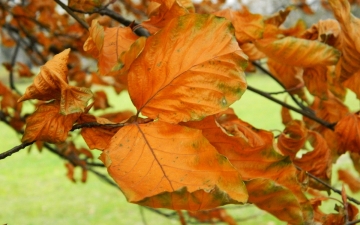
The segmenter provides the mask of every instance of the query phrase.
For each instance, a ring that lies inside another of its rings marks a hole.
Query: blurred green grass
[[[44,149],[40,154],[34,146],[30,153],[24,150],[0,161],[0,203],[1,207],[0,214],[0,224],[26,224],[30,225],[49,224],[103,224],[107,225],[124,224],[143,224],[143,218],[150,224],[162,225],[169,224],[181,224],[176,220],[171,220],[144,209],[142,218],[139,206],[127,202],[119,190],[101,181],[93,175],[89,175],[87,183],[72,183],[66,177],[65,161]],[[258,128],[270,130],[283,130],[280,114],[280,106],[269,101],[247,90],[242,98],[232,106],[240,118],[250,123]],[[253,206],[245,206],[237,209],[232,209],[228,211],[238,219],[252,217],[252,218],[239,223],[252,225],[265,224],[279,225],[287,223],[280,222],[270,215],[259,210]],[[112,107],[107,112],[126,109],[134,109],[128,96],[125,92],[118,96],[112,89],[106,89]],[[20,144],[20,137],[4,124],[0,122],[1,136],[1,152]],[[281,87],[268,77],[260,75],[252,75],[247,78],[249,84],[265,91],[280,91]],[[359,103],[352,94],[347,100],[349,106],[354,110],[359,109]],[[348,157],[344,155],[341,159],[342,164],[335,166],[353,170]],[[331,203],[325,205],[323,209],[330,210],[335,205]],[[275,96],[283,101],[286,94],[282,94]],[[77,146],[86,146],[83,142],[77,141]],[[76,176],[80,177],[80,170],[76,170]],[[300,115],[293,114],[297,119]],[[21,86],[22,90],[26,86]]]

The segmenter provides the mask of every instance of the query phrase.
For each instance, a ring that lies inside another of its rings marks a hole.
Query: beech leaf
[[[53,143],[59,143],[65,141],[72,126],[79,117],[81,113],[76,113],[68,115],[63,115],[58,112],[60,107],[58,101],[52,101],[52,102],[40,105],[36,111],[26,119],[26,128],[24,134],[22,138],[22,142],[26,142],[28,143],[34,141],[41,141]]]
[[[344,117],[339,121],[335,127],[335,132],[337,136],[340,143],[340,151],[342,152],[349,151],[354,152],[359,154],[360,152],[360,117],[359,113],[354,113],[356,114],[350,114]]]
[[[288,189],[284,187],[279,185],[273,181],[269,179],[258,178],[251,180],[245,182],[249,195],[249,202],[254,204],[261,209],[269,212],[274,215],[279,219],[287,222],[294,225],[297,224],[303,224],[303,217],[301,211],[301,207],[294,194]]]
[[[336,49],[330,46],[320,42],[316,40],[307,40],[293,37],[289,36],[281,39],[274,39],[270,38],[258,40],[255,42],[255,46],[261,51],[265,53],[268,57],[280,63],[286,64],[290,66],[305,67],[311,67],[319,65],[335,65],[339,59],[341,53]]]
[[[206,139],[202,134],[200,130],[192,129],[178,125],[174,125],[159,121],[145,124],[133,124],[123,127],[111,140],[109,147],[104,150],[100,157],[106,166],[109,173],[120,187],[129,202],[137,203],[145,206],[175,209],[200,210],[209,209],[229,203],[243,203],[247,201],[248,195],[240,174],[230,163],[225,156],[219,154],[216,150]]]
[[[134,104],[139,112],[148,117],[172,123],[177,123],[182,121],[197,120],[201,119],[208,115],[217,113],[225,109],[232,103],[240,98],[246,88],[246,84],[243,70],[246,65],[246,57],[238,46],[233,34],[233,29],[231,23],[223,18],[219,18],[212,15],[189,14],[173,20],[165,27],[154,35],[148,38],[144,49],[132,64],[128,74],[129,93]]]

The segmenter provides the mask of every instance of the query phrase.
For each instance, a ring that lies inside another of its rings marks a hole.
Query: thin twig
[[[84,21],[77,16],[74,12],[74,11],[69,8],[69,7],[59,0],[53,0],[59,5],[69,14],[78,22],[85,28],[88,30],[89,29],[89,25]]]
[[[88,123],[83,123],[74,125],[70,131],[72,131],[83,128],[102,127],[113,128],[122,127],[126,125],[125,123],[108,124],[102,124],[95,122],[86,122]]]
[[[12,155],[14,153],[18,152],[23,149],[24,149],[28,146],[32,145],[34,142],[25,142],[21,144],[17,146],[16,146],[9,150],[2,153],[0,153],[0,160]]]
[[[332,130],[334,130],[334,128],[335,124],[332,124],[317,117],[313,114],[308,112],[294,107],[286,103],[275,98],[267,93],[255,88],[248,85],[247,89],[260,95],[283,106],[296,112],[315,121],[316,122]]]
[[[340,195],[342,195],[342,194],[341,190],[335,188],[328,184],[312,174],[295,165],[295,166],[298,170],[303,171],[310,177],[323,185],[330,189],[336,193]],[[354,202],[355,204],[360,205],[360,201],[359,201],[356,199],[352,197],[346,195],[346,198],[350,201]]]

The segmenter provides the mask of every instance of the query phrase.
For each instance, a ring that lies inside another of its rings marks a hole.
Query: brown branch
[[[7,157],[12,155],[14,153],[18,152],[23,149],[27,147],[28,146],[32,145],[35,141],[34,142],[30,142],[26,143],[26,142],[14,147],[11,149],[2,153],[0,153],[0,160],[3,159],[7,158]]]
[[[77,16],[74,12],[74,11],[69,8],[69,7],[59,0],[53,0],[59,5],[70,15],[85,28],[88,30],[89,29],[89,25],[84,21]]]
[[[126,125],[126,123],[107,124],[102,124],[95,122],[86,122],[88,123],[83,123],[74,125],[70,131],[72,131],[83,128],[101,127],[105,127],[112,128],[122,127]]]
[[[344,225],[353,225],[359,223],[360,223],[360,219],[357,220],[348,222]]]
[[[295,165],[295,166],[298,170],[303,171],[310,177],[316,181],[320,183],[333,191],[338,194],[342,196],[342,194],[341,190],[335,188],[322,180],[314,175],[306,171],[305,171],[301,168]],[[355,204],[360,205],[360,201],[359,201],[356,199],[352,197],[346,195],[346,198],[350,201],[354,202]]]
[[[314,114],[310,113],[307,111],[296,108],[286,103],[275,98],[269,94],[260,90],[255,88],[248,85],[247,89],[260,95],[283,106],[300,114],[311,119],[316,122],[332,130],[334,130],[335,124],[332,124],[317,117]]]

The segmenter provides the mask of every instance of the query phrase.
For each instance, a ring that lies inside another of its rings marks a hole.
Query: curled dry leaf
[[[286,126],[284,130],[281,134],[278,139],[277,146],[282,153],[283,154],[287,156],[290,156],[291,160],[295,158],[296,154],[304,145],[307,139],[308,130],[306,129],[305,125],[302,121],[298,120],[294,120],[286,124]]]
[[[18,100],[19,102],[31,99],[36,99],[44,101],[53,100],[60,100],[60,113],[67,115],[73,113],[83,112],[86,106],[88,101],[92,96],[92,92],[88,88],[75,87],[68,84],[67,73],[68,72],[67,65],[70,49],[67,49],[62,52],[56,55],[43,66],[41,67],[40,72],[35,78],[33,84],[29,86],[26,90],[24,95]]]
[[[231,9],[227,9],[213,13],[217,16],[223,17],[231,21],[235,29],[235,34],[237,41],[241,44],[248,43],[262,38],[264,30],[264,23],[263,16],[259,14],[253,14],[249,12],[247,8],[243,7],[241,11],[235,11]]]
[[[312,151],[305,154],[300,158],[293,159],[293,163],[301,168],[301,169],[310,173],[326,182],[330,183],[331,176],[332,160],[331,150],[329,148],[325,140],[319,133],[309,130],[308,132],[307,139],[313,147]],[[319,190],[327,190],[325,186],[316,182],[312,182],[314,183],[310,183],[310,186],[314,187]]]
[[[335,132],[338,138],[340,145],[340,147],[339,152],[344,153],[345,151],[349,151],[360,154],[360,118],[359,111],[358,113],[350,114],[344,117],[339,121],[335,127]]]
[[[98,91],[94,93],[94,110],[103,109],[109,108],[110,106],[108,102],[108,100],[107,95],[105,91]]]
[[[278,27],[285,22],[286,19],[289,14],[295,7],[293,6],[289,6],[282,10],[281,10],[273,15],[265,19],[265,23],[274,25]]]
[[[348,88],[356,94],[357,99],[360,99],[360,70],[356,72],[346,80],[342,83],[344,87]]]
[[[40,105],[35,112],[26,119],[26,128],[24,134],[22,138],[22,142],[28,143],[34,141],[41,141],[53,143],[57,143],[65,141],[68,135],[68,133],[71,129],[73,125],[80,115],[80,113],[75,113],[68,115],[63,115],[59,113],[60,106],[58,101],[52,101],[52,102]]]
[[[129,202],[157,208],[200,210],[210,209],[222,205],[232,203],[243,203],[247,201],[248,195],[240,174],[231,164],[225,156],[219,154],[216,150],[198,130],[159,121],[145,124],[131,124],[122,128],[111,140],[110,145],[103,152],[100,157],[106,166],[109,173],[120,187]]]
[[[331,65],[335,65],[338,61],[340,57],[341,53],[336,49],[328,45],[322,43],[316,40],[308,40],[292,37],[291,36],[280,39],[268,38],[255,41],[255,46],[261,51],[265,53],[268,57],[280,63],[285,64],[290,66],[303,67],[313,67],[319,65],[327,66]]]
[[[209,15],[190,14],[173,20],[164,28],[146,40],[146,44],[143,50],[132,64],[128,74],[129,93],[132,101],[139,112],[148,117],[172,123],[177,123],[181,121],[198,120],[221,111],[240,98],[246,88],[246,84],[243,70],[247,64],[246,57],[240,49],[234,37],[231,23],[225,19]]]
[[[329,3],[333,11],[335,18],[339,21],[341,28],[341,48],[342,54],[341,67],[342,69],[340,77],[341,81],[343,81],[347,79],[360,69],[360,66],[357,59],[360,59],[360,44],[359,40],[358,35],[360,31],[360,19],[351,14],[351,8],[349,2],[346,0],[328,0]]]

